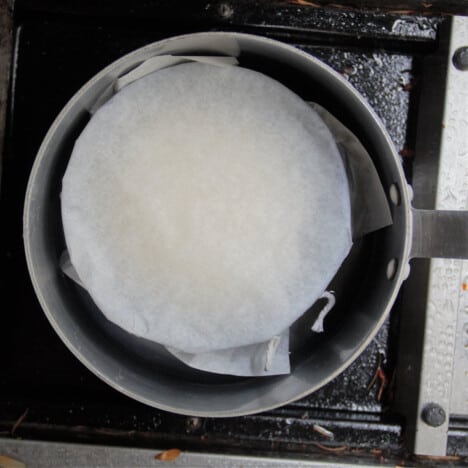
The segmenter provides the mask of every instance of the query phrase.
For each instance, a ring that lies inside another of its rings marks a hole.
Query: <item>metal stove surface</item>
[[[22,211],[26,183],[37,150],[50,124],[75,91],[104,66],[133,49],[168,36],[203,30],[233,30],[261,34],[293,44],[318,57],[342,74],[364,95],[383,121],[399,152],[409,181],[412,177],[421,84],[425,79],[423,62],[440,48],[440,38],[450,20],[439,17],[415,17],[315,9],[285,3],[275,4],[236,2],[221,4],[195,2],[180,11],[163,1],[158,7],[143,2],[138,8],[119,1],[109,6],[91,7],[85,1],[81,8],[70,3],[17,1],[14,19],[14,48],[1,188],[2,238],[0,249],[3,284],[0,351],[0,435],[45,440],[90,442],[139,447],[175,447],[203,452],[265,454],[287,454],[293,457],[310,458],[329,456],[350,460],[356,457],[370,461],[401,460],[410,457],[404,437],[405,422],[394,403],[402,300],[397,302],[389,318],[373,342],[355,363],[336,379],[309,397],[268,413],[232,419],[219,419],[184,417],[153,409],[124,397],[97,379],[72,356],[50,327],[34,295],[25,263],[22,240]],[[458,430],[449,435],[447,455],[467,456],[466,433]],[[317,425],[333,432],[333,440],[317,430]],[[454,464],[464,460],[454,457]]]

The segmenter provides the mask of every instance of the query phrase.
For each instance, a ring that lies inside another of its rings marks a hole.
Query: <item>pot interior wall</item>
[[[350,363],[378,329],[390,307],[401,283],[402,271],[406,262],[407,202],[401,172],[383,131],[363,103],[339,77],[316,61],[277,43],[247,36],[223,33],[225,41],[217,41],[212,34],[190,36],[149,46],[118,61],[78,92],[56,122],[43,143],[31,178],[25,214],[25,240],[29,266],[36,291],[49,320],[70,349],[94,372],[117,389],[139,400],[154,406],[186,414],[220,416],[246,414],[274,407],[300,397],[323,385]],[[60,196],[61,180],[76,138],[89,119],[86,107],[98,97],[113,78],[155,53],[229,53],[238,52],[240,65],[262,72],[278,80],[307,100],[317,102],[330,111],[359,136],[373,159],[387,193],[394,182],[400,189],[400,204],[390,204],[394,221],[392,226],[367,236],[357,242],[330,286],[336,293],[337,304],[325,322],[326,332],[321,335],[311,333],[310,328],[322,304],[317,304],[295,323],[291,330],[291,375],[266,378],[241,378],[211,374],[191,369],[174,358],[160,346],[128,334],[105,319],[84,291],[61,273],[58,267],[58,260],[65,246],[60,215]],[[396,258],[397,269],[392,279],[387,278],[388,262]]]

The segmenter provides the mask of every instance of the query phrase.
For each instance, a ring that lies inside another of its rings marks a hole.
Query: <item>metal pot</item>
[[[78,91],[55,120],[43,142],[32,170],[26,196],[24,219],[24,239],[28,266],[36,293],[47,317],[60,337],[77,358],[99,377],[117,390],[148,405],[181,414],[205,416],[237,416],[272,409],[307,395],[329,382],[353,362],[370,342],[388,315],[402,283],[410,273],[409,260],[416,256],[446,256],[456,258],[468,258],[468,244],[465,235],[467,223],[466,213],[412,210],[410,194],[399,159],[382,124],[360,95],[338,74],[318,60],[295,48],[266,38],[242,34],[217,32],[194,34],[172,38],[149,45],[123,57],[103,70]],[[322,336],[313,336],[308,332],[310,315],[306,314],[291,328],[291,357],[292,371],[290,375],[264,378],[238,378],[210,374],[188,368],[170,355],[161,346],[128,334],[105,319],[85,292],[62,274],[59,267],[59,258],[65,246],[60,215],[60,192],[61,182],[74,142],[89,118],[89,111],[118,77],[152,56],[162,54],[215,54],[239,56],[240,65],[266,73],[281,82],[307,100],[318,102],[338,118],[359,137],[371,155],[389,199],[394,225],[366,236],[356,244],[331,285],[337,293],[337,304],[327,324],[327,332]]]

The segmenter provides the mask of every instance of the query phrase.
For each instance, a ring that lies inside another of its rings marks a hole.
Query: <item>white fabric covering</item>
[[[107,318],[127,331],[186,353],[201,353],[265,342],[287,329],[323,292],[351,248],[350,200],[345,170],[333,137],[317,113],[287,88],[264,75],[239,67],[220,67],[197,63],[188,63],[160,70],[129,84],[98,109],[78,139],[63,180],[62,197],[62,216],[66,241],[72,263],[82,283]]]

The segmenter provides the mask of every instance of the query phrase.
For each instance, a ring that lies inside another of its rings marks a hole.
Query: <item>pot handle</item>
[[[468,211],[421,210],[419,209],[412,209],[413,228],[412,243],[410,258],[437,258],[468,259]]]

